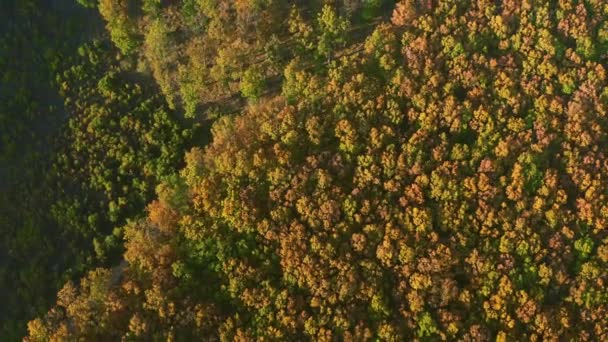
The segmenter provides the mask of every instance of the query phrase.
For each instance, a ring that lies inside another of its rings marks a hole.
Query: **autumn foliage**
[[[213,141],[205,148],[194,148],[185,155],[186,167],[157,190],[158,199],[148,206],[148,218],[128,223],[124,229],[126,252],[121,266],[93,271],[77,286],[69,282],[59,294],[56,308],[29,324],[30,340],[59,340],[68,335],[87,340],[152,339],[245,341],[264,340],[366,341],[451,340],[474,341],[608,340],[608,117],[608,84],[605,67],[608,58],[608,5],[601,1],[405,1],[399,2],[390,19],[376,26],[357,53],[339,56],[317,68],[310,68],[305,55],[296,57],[286,66],[282,94],[261,99],[237,115],[221,117],[212,127]]]

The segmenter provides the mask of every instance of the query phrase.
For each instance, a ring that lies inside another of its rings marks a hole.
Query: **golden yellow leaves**
[[[336,136],[340,139],[340,149],[346,152],[354,152],[357,144],[357,134],[351,123],[348,120],[344,119],[340,120],[336,126],[335,131]]]

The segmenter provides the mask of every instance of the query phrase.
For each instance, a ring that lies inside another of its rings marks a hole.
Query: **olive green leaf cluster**
[[[155,88],[129,79],[136,77],[116,64],[107,64],[113,59],[112,51],[99,40],[78,49],[80,62],[58,75],[58,83],[68,111],[72,114],[59,144],[63,147],[59,152],[52,170],[62,177],[57,181],[63,195],[52,209],[65,231],[75,231],[86,241],[96,238],[94,242],[98,257],[105,258],[106,249],[119,248],[118,230],[110,235],[112,226],[118,226],[131,217],[137,215],[154,194],[154,188],[163,178],[172,174],[175,167],[182,159],[180,151],[184,148],[184,143],[191,135],[191,130],[182,130],[160,96],[155,93]]]

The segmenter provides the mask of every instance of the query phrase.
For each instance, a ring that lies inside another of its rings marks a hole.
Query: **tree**
[[[396,6],[392,14],[391,20],[394,25],[399,26],[411,25],[413,20],[416,18],[416,11],[414,3],[414,0],[402,0],[396,4]]]
[[[346,42],[346,34],[349,28],[349,24],[348,20],[337,15],[334,9],[329,5],[325,5],[317,18],[317,24],[319,32],[319,36],[317,46],[317,52],[320,56],[330,60],[334,50],[336,47],[343,46]]]
[[[99,11],[107,23],[107,28],[110,34],[112,40],[122,53],[127,55],[133,53],[140,43],[137,38],[135,25],[133,21],[129,16],[129,4],[127,0],[101,0],[99,4]]]
[[[265,80],[264,76],[259,68],[255,67],[251,67],[245,71],[241,80],[241,92],[244,97],[251,100],[255,100],[259,99],[262,95],[264,91],[265,84]]]

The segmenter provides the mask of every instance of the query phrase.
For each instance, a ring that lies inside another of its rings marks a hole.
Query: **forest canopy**
[[[432,0],[371,1],[203,0],[163,1],[100,0],[80,2],[100,12],[106,32],[77,49],[68,65],[55,75],[56,88],[69,115],[57,141],[49,187],[56,192],[49,205],[54,230],[73,243],[65,252],[79,257],[62,278],[54,303],[28,317],[26,341],[100,340],[349,341],[457,340],[462,341],[559,340],[608,341],[608,79],[608,5],[601,1],[466,1]],[[64,241],[45,235],[42,228],[37,238],[52,246]]]

